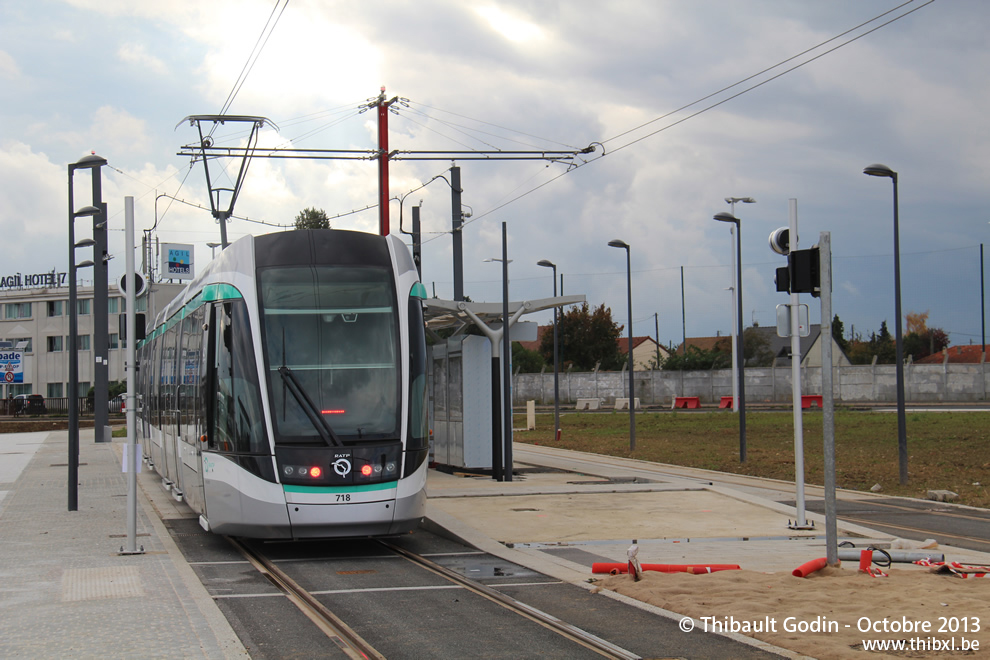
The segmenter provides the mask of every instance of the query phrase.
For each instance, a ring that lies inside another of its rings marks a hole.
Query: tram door
[[[178,393],[179,387],[177,375],[178,367],[178,357],[177,342],[181,323],[175,323],[163,333],[161,360],[160,385],[160,420],[162,432],[162,446],[163,458],[159,471],[172,488],[175,495],[181,495],[181,489],[176,442],[178,419]]]
[[[201,453],[202,445],[200,438],[203,433],[204,415],[202,377],[205,305],[187,314],[181,322],[181,334],[178,347],[178,412],[176,416],[176,448],[178,455],[177,463],[180,475],[183,496],[193,510],[205,514]]]

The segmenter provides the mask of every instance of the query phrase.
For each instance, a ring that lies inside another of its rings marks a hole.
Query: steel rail
[[[486,585],[482,584],[385,540],[377,539],[380,544],[403,557],[469,590],[574,642],[605,657],[620,660],[640,660],[641,656],[635,654],[528,605],[506,595]]]
[[[971,515],[961,512],[940,509],[936,511],[934,510],[917,508],[885,502],[879,502],[867,499],[862,501],[876,507],[901,511],[909,513],[920,514],[938,514],[942,516],[966,520],[982,522],[990,524],[990,517]],[[929,501],[931,505],[937,505],[942,503],[935,501]]]
[[[381,654],[337,616],[268,559],[231,537],[225,538],[261,573],[286,595],[289,600],[350,658],[357,660],[366,659],[385,660],[385,656]]]

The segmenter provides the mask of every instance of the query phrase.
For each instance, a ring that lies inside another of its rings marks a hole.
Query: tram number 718
[[[336,494],[336,501],[339,502],[347,502],[351,501],[351,495],[349,494]]]

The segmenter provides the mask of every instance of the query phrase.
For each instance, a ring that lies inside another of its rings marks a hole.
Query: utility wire
[[[703,102],[773,70],[800,57],[816,50],[827,44],[855,31],[915,1],[916,0],[907,0],[906,2],[841,33],[799,53],[710,94],[662,115],[640,125],[629,129],[610,138],[601,141],[607,143],[634,132]],[[786,73],[794,69],[789,69]]]
[[[535,187],[464,222],[461,229],[533,193],[577,169],[656,135],[768,83],[880,29],[934,2],[929,0],[923,4],[893,18],[820,54],[771,77],[650,133],[615,148],[608,152],[603,152],[601,156],[578,163],[572,163],[568,169]],[[684,109],[689,108],[776,68],[875,21],[915,1],[910,0],[830,39],[744,79],[675,110],[597,144],[604,145],[604,142],[611,141],[634,132]]]
[[[285,0],[281,10],[275,18],[275,14],[282,0],[276,0],[272,11],[252,50],[220,111],[220,115],[226,114],[247,78],[285,10],[289,0]],[[215,131],[216,124],[212,127]]]

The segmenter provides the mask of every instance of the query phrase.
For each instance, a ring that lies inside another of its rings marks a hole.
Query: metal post
[[[656,350],[656,369],[660,370],[660,355],[659,332],[658,313],[655,312],[655,328]]]
[[[737,220],[736,225],[736,266],[737,270],[736,283],[736,305],[738,309],[737,320],[737,343],[739,410],[740,463],[746,463],[746,428],[745,405],[745,366],[743,320],[742,291],[741,246],[741,223]]]
[[[227,234],[227,229],[226,224],[229,217],[229,213],[222,211],[217,211],[216,216],[220,226],[221,242],[222,250],[226,249],[229,244]]]
[[[630,452],[635,451],[636,444],[635,433],[635,400],[634,379],[633,334],[632,327],[633,323],[632,308],[631,273],[631,247],[626,243],[618,239],[614,239],[608,243],[609,246],[624,249],[627,256],[627,281],[628,343],[628,365],[629,377],[628,402],[630,414]]]
[[[108,217],[106,204],[99,201],[100,214],[93,216],[93,238],[95,242],[94,248],[93,341],[92,349],[94,357],[93,379],[94,377],[94,434],[96,442],[111,442],[112,438],[109,432],[109,413],[108,409],[109,397],[109,368],[108,359],[109,343],[107,319],[108,315],[108,269],[107,229]],[[94,170],[93,185],[94,200],[100,200],[102,196],[100,178]]]
[[[865,175],[891,178],[893,185],[894,227],[895,314],[895,343],[898,437],[899,472],[900,482],[903,486],[908,482],[908,461],[906,431],[903,346],[901,306],[900,276],[899,233],[898,185],[898,173],[886,166],[878,163],[867,166],[864,170]]]
[[[628,321],[629,325],[628,332],[628,341],[629,399],[628,404],[630,413],[630,452],[635,451],[636,447],[635,424],[635,401],[634,378],[633,337],[632,295],[631,286],[631,251],[628,246],[626,249],[627,257],[627,289]]]
[[[463,284],[463,259],[462,236],[461,228],[463,219],[461,211],[462,207],[461,202],[461,190],[460,168],[455,165],[450,168],[451,175],[452,239],[453,272],[454,292],[454,300],[460,301],[464,299]]]
[[[512,449],[512,407],[511,384],[511,362],[510,321],[508,313],[508,301],[509,297],[508,278],[507,235],[506,222],[502,221],[502,256],[503,278],[503,327],[502,331],[503,399],[504,420],[503,424],[504,450],[503,468],[505,473],[504,481],[512,481],[513,458]]]
[[[985,310],[984,268],[984,247],[982,243],[980,245],[980,266],[981,300],[981,353],[985,354],[986,349]]]
[[[560,422],[559,393],[559,358],[558,335],[558,317],[559,309],[556,305],[553,311],[553,347],[554,369],[554,416],[555,440],[559,440],[561,432]],[[554,266],[554,297],[557,298],[556,269]]]
[[[806,527],[803,440],[803,420],[801,404],[801,366],[799,308],[799,294],[792,292],[790,297],[792,394],[794,433],[796,500],[796,520],[792,528],[799,529]],[[789,252],[792,254],[798,250],[797,211],[797,200],[793,198],[789,200]],[[793,268],[793,260],[789,258],[791,288],[796,280]]]
[[[413,259],[417,269],[418,277],[421,281],[422,276],[421,253],[422,251],[421,234],[420,206],[412,206],[412,232],[413,254]]]
[[[830,232],[821,232],[819,241],[821,318],[823,421],[824,490],[826,525],[826,559],[829,566],[838,566],[836,482],[836,470],[833,385],[831,284],[832,280],[830,236]]]
[[[98,195],[102,193],[99,181],[102,166],[107,164],[107,160],[93,153],[68,166],[68,184],[69,220],[68,235],[69,245],[69,390],[67,398],[69,419],[68,456],[68,511],[78,511],[79,426],[78,419],[78,364],[77,267],[75,257],[75,248],[87,245],[95,245],[95,241],[89,240],[77,246],[75,239],[74,223],[76,218],[88,215],[97,216],[106,216]],[[89,169],[93,178],[92,190],[94,195],[93,204],[77,212],[74,207],[73,175],[76,169]]]
[[[144,551],[143,545],[139,551],[136,544],[137,524],[137,473],[140,462],[140,449],[136,439],[136,345],[137,341],[136,324],[136,294],[137,282],[134,263],[134,198],[129,196],[125,198],[125,242],[126,352],[126,378],[127,388],[125,404],[127,437],[125,460],[128,487],[127,540],[127,547],[121,549],[121,554],[138,554]]]
[[[73,182],[74,166],[69,164],[68,173],[68,202],[69,206],[68,233],[68,254],[69,302],[69,377],[67,397],[68,411],[68,511],[78,511],[78,474],[79,452],[78,396],[78,353],[75,342],[78,333],[76,312],[77,296],[74,223],[75,216]]]
[[[681,265],[680,270],[681,298],[682,306],[682,354],[686,356],[686,314],[685,301],[684,278],[684,267]]]
[[[894,203],[894,258],[895,280],[895,340],[898,440],[899,470],[900,483],[904,485],[908,483],[908,458],[906,432],[904,369],[900,275],[899,232],[898,181],[897,172],[892,175]]]
[[[736,293],[738,286],[737,281],[736,250],[732,250],[732,283],[731,287],[732,309],[732,325],[731,338],[732,346],[731,350],[732,356],[732,412],[738,412],[739,408],[738,388],[739,378],[739,367],[738,352],[739,348],[738,331],[738,323],[741,313],[737,303]],[[730,234],[734,243],[738,243],[734,224],[730,226]],[[731,212],[734,217],[734,207]]]

